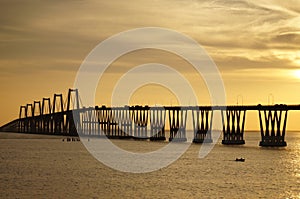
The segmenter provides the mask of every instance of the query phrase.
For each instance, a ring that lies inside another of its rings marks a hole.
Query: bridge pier
[[[120,112],[119,112],[118,108],[111,108],[111,114],[112,120],[111,120],[112,122],[111,123],[113,124],[112,128],[114,133],[114,137],[116,138],[120,138],[121,136],[121,131],[119,127]]]
[[[99,108],[97,110],[98,121],[100,126],[101,131],[109,138],[119,138],[119,129],[118,124],[115,117],[115,112],[112,108],[108,108],[104,106],[103,106]]]
[[[169,141],[174,141],[183,142],[187,141],[186,134],[186,127],[187,113],[187,109],[186,109],[179,107],[170,107],[169,110],[169,118],[170,130],[170,134]]]
[[[143,107],[141,106],[135,106],[133,110],[132,116],[134,123],[134,138],[141,139],[149,139],[147,128],[148,124],[148,120],[149,108],[148,106]]]
[[[77,113],[75,113],[75,117],[77,117],[76,115],[78,114],[80,118],[80,124],[75,124],[74,122],[74,125],[77,125],[78,134],[80,134],[86,136],[101,136],[100,126],[99,121],[97,110],[96,110],[92,108],[84,108],[84,110]]]
[[[221,110],[223,129],[223,137],[222,144],[229,145],[236,145],[245,144],[244,135],[244,127],[245,123],[246,111],[245,109],[241,109],[238,107],[225,110]],[[225,115],[224,117],[224,113],[225,111]]]
[[[109,113],[108,108],[107,108],[104,106],[100,107],[96,107],[98,121],[100,128],[100,136],[105,136],[110,137],[110,130],[109,119],[110,121],[109,116],[110,118]]]
[[[109,138],[131,138],[132,128],[132,121],[129,107],[127,107],[107,108],[106,106],[98,107],[97,105],[96,110],[99,128],[100,134],[99,132],[100,137],[105,135]]]
[[[115,108],[111,108],[111,115],[112,119],[111,121],[113,125],[112,128],[114,132],[114,137],[117,138],[126,138],[128,137],[124,131],[122,130],[122,126],[123,122],[125,122],[129,122],[126,120],[124,121],[123,118],[123,113],[126,113],[124,109],[121,107],[117,107]],[[129,117],[130,119],[130,116]]]
[[[282,147],[287,146],[285,139],[286,126],[288,109],[286,105],[276,105],[271,107],[263,109],[259,108],[259,117],[261,133],[261,140],[259,146],[268,147],[266,146],[275,147]],[[264,122],[265,125],[263,125],[263,120]]]
[[[116,129],[117,127],[117,133],[119,138],[131,138],[132,136],[132,121],[130,113],[130,110],[128,106],[124,106],[126,107],[121,107],[113,108],[113,111],[114,119],[117,124]]]
[[[165,118],[166,112],[164,108],[162,107],[154,107],[150,109],[150,140],[153,141],[157,141],[159,140],[164,141],[166,140],[165,133]]]
[[[121,119],[119,124],[121,127],[121,129],[123,133],[126,136],[124,137],[131,138],[132,136],[132,130],[133,132],[132,125],[133,121],[132,123],[131,113],[130,115],[131,109],[130,111],[129,106],[125,106],[122,110],[121,108]]]
[[[108,120],[110,134],[109,138],[119,138],[119,131],[118,124],[115,117],[115,110],[112,108],[109,108],[108,111],[109,118],[108,116],[109,122]]]
[[[202,142],[208,143],[212,143],[213,141],[211,135],[212,126],[213,112],[211,109],[206,109],[199,107],[194,108],[196,109],[192,109],[193,127],[194,131],[194,135],[193,142],[196,143],[204,143]]]

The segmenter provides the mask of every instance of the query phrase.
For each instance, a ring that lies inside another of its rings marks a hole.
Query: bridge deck
[[[113,109],[117,110],[119,109],[140,110],[160,109],[171,110],[179,110],[177,109],[186,110],[200,110],[198,109],[205,110],[300,110],[300,105],[288,105],[284,104],[266,105],[262,105],[258,104],[260,105],[238,105],[218,106],[156,106],[152,107],[148,106],[130,106],[116,107],[112,107],[100,106],[102,107],[96,106],[95,108],[96,110],[103,109],[109,110]],[[92,107],[89,108],[92,109]]]

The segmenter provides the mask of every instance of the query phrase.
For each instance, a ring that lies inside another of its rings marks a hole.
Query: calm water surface
[[[245,136],[246,144],[242,146],[224,146],[218,142],[210,153],[204,159],[199,159],[198,155],[201,144],[192,144],[188,150],[175,162],[167,167],[154,172],[138,174],[126,173],[111,169],[96,160],[91,156],[80,142],[66,143],[59,138],[27,139],[16,137],[12,140],[10,136],[0,138],[0,198],[51,198],[55,197],[66,198],[300,198],[300,133],[288,132],[286,139],[288,146],[284,148],[262,148],[258,146],[261,135],[257,132],[246,132]],[[126,150],[143,152],[157,149],[166,145],[168,143],[126,140],[113,140],[115,144]],[[233,161],[238,157],[243,157],[247,160],[243,162]]]

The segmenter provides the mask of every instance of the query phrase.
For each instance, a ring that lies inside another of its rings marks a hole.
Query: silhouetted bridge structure
[[[212,142],[212,126],[214,114],[217,110],[221,112],[223,138],[222,143],[230,145],[233,144],[245,144],[244,135],[244,130],[247,111],[258,111],[261,136],[260,146],[286,146],[285,138],[287,118],[289,110],[300,110],[300,105],[266,105],[244,106],[166,106],[160,107],[138,106],[110,107],[100,106],[86,108],[82,107],[77,89],[69,89],[67,100],[64,103],[62,94],[54,94],[52,104],[50,98],[43,98],[42,102],[38,101],[20,107],[19,118],[1,127],[0,131],[10,131],[24,133],[32,133],[77,136],[87,136],[115,138],[133,138],[137,139],[164,140],[169,137],[169,141],[187,141],[187,126],[188,112],[191,112],[193,128],[193,143]],[[166,135],[166,120],[168,120],[169,126],[169,136]]]

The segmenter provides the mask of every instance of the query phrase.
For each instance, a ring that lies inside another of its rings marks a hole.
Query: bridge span
[[[260,105],[245,106],[241,105],[231,106],[160,106],[162,107],[138,106],[108,107],[104,106],[88,107],[81,106],[79,94],[77,89],[69,89],[67,98],[64,102],[62,94],[54,94],[52,103],[50,98],[43,98],[42,101],[34,101],[33,103],[20,106],[19,118],[1,127],[0,131],[8,131],[24,133],[32,133],[77,136],[89,136],[114,138],[125,139],[123,138],[144,139],[148,139],[152,141],[164,140],[175,141],[187,141],[187,119],[191,119],[193,126],[193,143],[212,143],[213,119],[217,112],[221,115],[222,127],[222,144],[230,145],[245,144],[244,132],[247,111],[257,111],[259,120],[261,137],[260,146],[286,146],[285,136],[288,111],[296,110],[300,110],[300,105],[287,105],[283,104],[269,105]],[[167,137],[166,128],[168,122],[169,135]],[[191,118],[187,117],[191,114]]]

